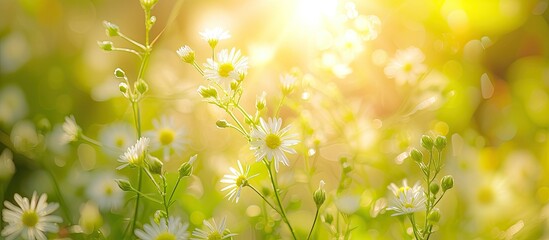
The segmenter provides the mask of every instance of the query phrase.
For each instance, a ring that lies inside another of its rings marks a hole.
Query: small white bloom
[[[7,86],[0,90],[0,125],[11,126],[11,125],[25,117],[28,112],[28,109],[24,93],[18,86],[10,85],[12,86]],[[7,52],[0,53],[0,59],[5,60],[1,57]],[[4,64],[12,62],[8,60],[2,62],[5,68]]]
[[[138,166],[142,165],[143,162],[149,147],[150,139],[146,137],[141,137],[137,142],[135,145],[129,147],[125,153],[119,157],[118,161],[124,164],[120,165],[122,166],[117,167],[118,170],[125,168],[127,166]]]
[[[216,47],[217,43],[221,40],[227,39],[231,37],[228,31],[218,27],[217,28],[211,29],[207,29],[204,31],[199,33],[203,39],[204,40],[208,42],[212,49]]]
[[[151,224],[145,224],[143,230],[139,229],[135,229],[135,234],[139,239],[144,240],[184,240],[188,239],[189,234],[187,231],[188,223],[182,224],[179,217],[175,217],[171,216],[167,221],[165,217],[160,219],[159,223],[157,223],[153,220],[151,220]]]
[[[112,173],[101,173],[97,174],[86,189],[86,193],[89,198],[98,204],[99,208],[103,210],[109,210],[118,209],[122,206],[124,198],[124,193],[118,186],[115,180],[117,177]]]
[[[221,180],[222,183],[228,183],[229,185],[220,190],[223,191],[230,190],[226,196],[229,200],[233,200],[238,203],[240,195],[242,188],[248,185],[248,180],[258,175],[255,175],[248,177],[250,166],[247,166],[245,171],[240,162],[241,161],[237,161],[239,169],[238,170],[232,167],[229,168],[232,174],[226,174]]]
[[[62,223],[62,218],[51,214],[60,206],[56,203],[47,204],[47,194],[42,194],[38,199],[36,192],[34,192],[30,201],[16,193],[14,198],[18,206],[15,205],[7,201],[4,202],[5,207],[2,211],[3,219],[7,224],[0,234],[8,240],[18,239],[21,237],[28,240],[33,240],[37,239],[42,240],[47,240],[45,232],[57,232],[58,228],[57,223]]]
[[[200,239],[209,240],[213,240],[211,239],[219,240],[228,238],[238,235],[233,233],[228,233],[226,230],[226,218],[223,218],[220,224],[218,226],[216,223],[215,219],[212,219],[211,222],[204,220],[203,223],[209,229],[205,230],[200,229],[196,229],[192,232],[193,238],[190,239],[197,240],[202,240]]]
[[[289,94],[293,91],[295,84],[295,83],[297,80],[297,79],[294,75],[290,74],[283,74],[285,75],[280,75],[280,81],[282,86],[282,90],[284,94]]]
[[[399,187],[392,182],[388,188],[394,193],[394,197],[390,203],[390,207],[386,209],[396,211],[392,216],[410,214],[416,212],[423,211],[425,208],[426,198],[423,189],[418,181],[413,187],[409,187],[405,178],[403,181],[403,186]]]
[[[134,128],[130,124],[123,122],[117,122],[108,125],[102,129],[99,133],[99,141],[102,143],[104,151],[111,156],[116,157],[123,153],[124,150],[131,146],[131,144],[135,142],[137,138]]]
[[[38,134],[36,127],[33,122],[27,120],[23,120],[18,122],[14,125],[10,134],[10,139],[13,143],[14,147],[17,152],[29,155],[35,154],[34,150],[39,146],[43,139],[43,136]]]
[[[77,141],[81,134],[81,129],[77,124],[73,115],[71,115],[65,117],[65,121],[62,126],[63,128],[64,133],[61,138],[61,140],[65,143],[74,142],[72,141]]]
[[[172,117],[161,116],[160,120],[154,118],[153,123],[155,129],[144,134],[151,139],[151,150],[154,151],[161,149],[163,150],[164,160],[168,160],[171,150],[173,150],[175,154],[179,155],[185,148],[184,146],[187,142],[185,138],[185,130],[181,127],[177,127]]]
[[[15,166],[13,160],[13,155],[11,151],[7,148],[2,151],[2,152],[0,156],[0,182],[3,182],[4,180],[8,180],[12,177],[15,172]]]
[[[257,161],[261,161],[264,157],[269,161],[274,161],[276,170],[278,173],[279,166],[279,162],[287,166],[289,165],[289,161],[285,153],[295,154],[297,152],[290,146],[296,145],[300,141],[291,139],[291,138],[295,137],[295,134],[288,134],[290,125],[282,129],[281,130],[282,123],[282,119],[279,118],[275,119],[269,118],[267,123],[263,118],[260,118],[260,125],[253,129],[251,133],[251,145],[250,149],[255,151],[254,155]]]
[[[185,45],[184,45],[176,51],[179,56],[184,62],[192,64],[195,60],[195,53],[189,46]]]
[[[204,77],[209,80],[216,82],[224,87],[225,91],[230,91],[230,85],[231,81],[236,80],[240,80],[242,74],[246,74],[248,67],[248,61],[247,57],[241,56],[240,50],[237,50],[233,47],[230,52],[226,49],[221,50],[217,55],[216,62],[212,58],[207,59],[207,63],[205,64]]]
[[[385,74],[390,78],[394,78],[396,80],[397,84],[402,85],[406,83],[415,84],[415,83],[420,75],[426,72],[427,68],[423,63],[425,56],[422,51],[418,48],[414,47],[410,47],[404,50],[397,50],[395,57],[390,61],[384,70]]]

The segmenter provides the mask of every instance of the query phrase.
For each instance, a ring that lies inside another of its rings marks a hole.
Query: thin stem
[[[99,142],[93,139],[88,137],[83,134],[81,134],[80,137],[82,140],[86,142],[96,146],[99,147],[103,147],[103,145]]]
[[[137,55],[141,60],[142,58],[142,57],[140,53],[132,49],[123,48],[119,48],[113,47],[112,50],[113,51],[126,52],[131,53]]]
[[[139,194],[143,197],[149,200],[150,200],[155,203],[162,205],[162,204],[163,203],[158,200],[151,197],[146,194],[142,193],[144,192],[139,191],[136,189],[132,188],[132,191]]]
[[[419,238],[418,233],[416,232],[418,232],[415,221],[414,216],[413,214],[409,214],[408,216],[412,225],[415,238],[418,240],[421,240],[421,238]]]
[[[134,210],[134,217],[133,217],[131,226],[130,231],[130,235],[133,234],[136,224],[137,219],[138,217],[138,213],[140,200],[142,184],[142,169],[143,168],[139,167],[138,176],[138,184],[136,194],[136,202]]]
[[[243,115],[249,122],[254,123],[254,122],[249,114],[237,103],[238,104],[235,104],[236,107]]]
[[[178,180],[177,180],[175,185],[172,191],[168,200],[168,201],[170,204],[171,205],[172,198],[179,184],[181,179],[183,178],[179,177],[178,176]]]
[[[146,49],[146,47],[130,38],[120,32],[119,31],[119,36],[131,43],[140,48],[144,50]]]
[[[161,178],[163,182],[163,191],[161,193],[163,199],[163,203],[166,213],[167,216],[169,216],[169,203],[166,198],[167,188],[167,183],[166,178],[162,175],[160,175]]]
[[[279,214],[282,216],[282,213],[273,205],[264,197],[266,196],[264,196],[255,188],[251,185],[246,185],[248,186],[261,197],[264,201],[266,203],[274,210]]]
[[[44,165],[43,167],[46,171],[50,177],[53,183],[56,194],[58,196],[60,205],[63,210],[64,215],[68,222],[69,227],[72,223],[70,211],[66,203],[59,187],[59,185],[52,171]]]
[[[201,68],[196,62],[195,60],[192,64],[195,69],[203,76],[204,76],[204,72]]]
[[[314,218],[312,226],[308,235],[307,240],[309,240],[312,234],[314,228],[317,221],[318,215],[319,215],[319,211],[320,207],[317,207],[316,209],[315,218]]]
[[[269,175],[276,199],[281,211],[282,218],[289,228],[293,238],[297,240],[297,237],[296,237],[293,229],[286,215],[284,208],[281,203],[278,191],[278,189],[275,182],[274,176],[271,169],[271,162],[269,162],[265,164],[268,170]],[[266,162],[266,160],[263,161]]]
[[[242,133],[243,131],[244,136],[248,139],[250,138],[249,134],[246,132],[244,127],[237,118],[232,111],[230,111],[227,107],[223,106],[222,107],[231,117],[238,125],[238,126],[241,130]]]
[[[279,113],[280,110],[286,97],[286,93],[285,95],[284,93],[280,101],[280,102],[277,107],[275,113],[275,115],[273,116],[278,117]]]
[[[161,189],[159,185],[154,178],[150,172],[147,168],[144,168],[145,172],[147,175],[151,180],[155,186],[158,190],[160,193],[161,191]]]

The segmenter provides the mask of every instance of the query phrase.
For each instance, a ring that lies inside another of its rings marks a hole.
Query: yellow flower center
[[[115,146],[120,148],[124,146],[125,142],[125,139],[124,138],[119,136],[119,138],[118,136],[115,140]]]
[[[221,240],[222,238],[221,234],[219,232],[215,231],[209,234],[207,239],[210,240]]]
[[[106,196],[110,196],[112,195],[114,190],[110,184],[109,185],[105,185],[104,188],[104,192]]]
[[[414,205],[410,203],[405,203],[404,206],[405,208],[410,209],[414,208]]]
[[[246,183],[247,185],[247,180],[245,176],[241,175],[236,179],[235,183],[236,182],[237,187],[241,187],[245,185]]]
[[[413,68],[413,65],[410,63],[405,63],[403,66],[403,71],[407,72],[411,72]]]
[[[166,128],[164,128],[159,131],[159,142],[163,145],[168,145],[172,143],[175,138],[175,133],[172,129]]]
[[[411,188],[408,186],[402,186],[404,187],[400,187],[397,192],[397,196],[401,196],[399,195],[404,194]]]
[[[268,148],[272,149],[276,149],[281,145],[281,141],[280,137],[274,134],[268,134],[265,139],[266,145]]]
[[[234,70],[234,65],[233,67],[232,63],[221,63],[219,67],[218,74],[223,77],[228,77],[230,72]]]
[[[154,239],[157,240],[176,240],[175,234],[174,236],[173,234],[166,231],[165,231],[161,233]]]
[[[483,187],[478,191],[477,195],[478,201],[483,204],[491,204],[494,200],[494,195],[493,190],[489,187]]]
[[[39,217],[36,212],[32,210],[29,210],[22,213],[21,219],[24,226],[29,227],[33,227],[38,223]]]

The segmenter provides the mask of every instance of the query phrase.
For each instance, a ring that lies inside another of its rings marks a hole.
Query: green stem
[[[44,165],[43,167],[46,171],[50,177],[53,183],[56,194],[58,196],[60,205],[63,210],[64,215],[68,222],[69,227],[72,223],[70,211],[66,203],[59,187],[59,185],[52,171],[49,169]]]
[[[309,240],[312,234],[314,228],[317,221],[318,215],[319,215],[319,211],[320,207],[317,207],[314,220],[313,219],[313,223],[307,238],[307,240]]]
[[[237,103],[235,105],[237,108],[247,120],[253,124],[255,124],[254,121],[248,113]]]
[[[277,117],[278,117],[280,109],[281,109],[281,105],[282,106],[286,96],[284,93],[281,99],[279,104],[278,105],[274,116]]]
[[[142,57],[140,53],[132,49],[123,48],[119,48],[113,47],[112,50],[113,51],[126,52],[131,53],[137,55],[141,60],[142,58]]]
[[[146,47],[130,38],[120,32],[119,31],[119,36],[121,37],[127,41],[131,43],[144,50],[146,49]]]
[[[141,167],[139,167],[138,176],[138,184],[136,194],[136,202],[134,210],[134,217],[133,217],[131,226],[130,231],[130,235],[134,235],[133,234],[136,224],[136,222],[138,217],[138,213],[140,200],[142,184],[142,171],[143,171]]]
[[[86,142],[101,148],[102,147],[104,146],[99,142],[93,139],[88,137],[83,134],[81,134],[80,137],[82,140]]]
[[[408,214],[408,216],[412,225],[415,238],[418,240],[421,240],[421,238],[419,238],[418,233],[417,227],[415,222],[414,215],[412,214]]]
[[[267,167],[271,182],[277,202],[281,211],[281,214],[284,221],[287,225],[293,237],[293,239],[297,240],[297,237],[296,237],[293,229],[286,215],[285,210],[280,200],[280,199],[277,186],[276,185],[275,181],[271,168],[271,162],[266,163],[268,162],[265,160],[264,160],[266,167]]]
[[[139,191],[136,189],[132,188],[132,191],[141,195],[142,197],[147,199],[151,201],[160,205],[163,205],[161,204],[163,203],[158,200],[151,197],[146,194],[142,193],[144,192]]]
[[[163,182],[163,192],[161,192],[162,197],[163,199],[163,203],[166,213],[167,216],[169,216],[169,203],[166,198],[167,188],[167,183],[166,178],[162,175],[160,175],[161,178]]]
[[[177,180],[175,185],[172,191],[168,200],[168,204],[169,202],[171,206],[171,202],[174,194],[180,182],[180,180],[183,178],[178,177],[178,180]]]
[[[147,175],[151,180],[159,192],[161,192],[161,190],[160,186],[156,181],[150,172],[147,168],[144,168],[145,172]]]
[[[266,203],[274,210],[279,214],[282,216],[282,213],[273,205],[264,197],[266,196],[264,196],[255,188],[251,185],[246,185],[248,186],[261,197],[264,201]]]

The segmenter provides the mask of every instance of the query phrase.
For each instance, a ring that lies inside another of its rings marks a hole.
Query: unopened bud
[[[315,203],[318,209],[323,204],[326,199],[326,193],[324,189],[324,186],[325,184],[323,180],[321,180],[318,188],[313,194],[313,198]]]
[[[103,22],[105,29],[106,27],[106,32],[108,36],[114,37],[115,36],[119,36],[119,27],[116,25],[110,22],[106,21]]]
[[[219,120],[216,122],[216,126],[220,128],[226,128],[230,126],[230,124],[225,120]]]
[[[422,162],[423,160],[423,156],[422,152],[414,148],[410,153],[411,158],[415,161],[418,162]]]
[[[121,82],[119,85],[119,89],[121,93],[125,96],[127,96],[128,92],[128,86],[125,82]]]
[[[197,91],[203,98],[217,98],[217,90],[213,87],[208,87],[200,86]]]
[[[132,187],[129,181],[124,179],[117,179],[115,180],[120,189],[124,191],[132,191],[133,188]]]
[[[430,223],[435,224],[433,223],[438,223],[440,219],[441,215],[440,210],[437,208],[433,208],[429,214],[428,213],[427,219]]]
[[[438,193],[440,188],[438,184],[434,182],[432,182],[429,187],[430,192],[434,194],[437,194]]]
[[[332,223],[334,218],[332,214],[330,213],[326,213],[324,216],[324,222],[328,224],[331,224]]]
[[[230,86],[231,90],[235,91],[236,90],[237,90],[240,84],[235,80],[234,80],[230,82]]]
[[[125,72],[120,68],[116,68],[114,72],[115,77],[120,78],[125,78],[126,76]]]
[[[197,157],[197,155],[195,154],[186,162],[181,165],[179,169],[179,178],[181,178],[186,177],[191,175],[193,170],[193,164]]]
[[[264,92],[260,95],[262,96],[257,97],[256,102],[256,107],[257,111],[259,111],[263,110],[266,106],[266,93]]]
[[[150,172],[154,174],[158,174],[158,175],[162,174],[162,170],[163,164],[159,159],[151,155],[148,155],[148,165],[147,165]]]
[[[141,5],[144,10],[151,10],[158,1],[159,0],[140,0]]]
[[[148,85],[144,80],[140,79],[134,84],[135,89],[141,94],[145,94],[148,90],[149,89]]]
[[[110,41],[99,41],[97,42],[99,47],[103,50],[108,51],[112,51],[113,47],[113,43]]]
[[[421,143],[422,147],[426,148],[427,150],[431,151],[433,146],[433,140],[430,136],[424,135],[423,135],[421,139]]]
[[[446,146],[447,144],[447,140],[445,136],[438,136],[435,140],[434,145],[439,151],[443,150]]]
[[[450,175],[446,175],[448,176],[444,176],[441,180],[441,186],[443,191],[447,191],[449,189],[453,188],[454,182],[454,180],[452,176]]]
[[[160,221],[162,218],[166,218],[168,217],[165,211],[161,210],[157,210],[157,212],[156,210],[153,216],[153,219],[155,223],[160,223]]]

